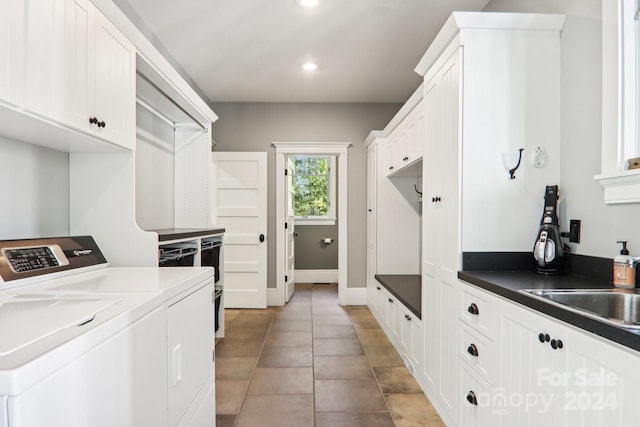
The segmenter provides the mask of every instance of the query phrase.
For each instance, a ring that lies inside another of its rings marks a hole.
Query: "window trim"
[[[328,215],[320,216],[294,216],[296,225],[335,225],[336,219],[336,195],[337,191],[336,182],[336,172],[337,156],[334,154],[317,154],[313,155],[303,154],[296,154],[291,157],[329,157],[328,200]]]
[[[614,2],[603,2],[603,128],[601,158],[601,173],[593,177],[602,185],[605,204],[640,203],[640,170],[627,170],[627,160],[640,155],[638,126],[640,91],[638,83],[640,73],[638,61],[640,57],[640,42],[636,17],[638,0],[618,0]],[[615,118],[606,113],[614,108],[613,96],[606,96],[615,89]],[[618,86],[614,89],[607,84],[612,79],[616,79]],[[617,59],[613,59],[612,51],[617,53]],[[615,136],[612,128],[615,119]]]

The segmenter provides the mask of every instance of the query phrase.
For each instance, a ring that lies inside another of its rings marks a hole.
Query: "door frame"
[[[338,296],[339,304],[344,306],[348,304],[347,285],[347,256],[348,252],[347,231],[348,226],[347,215],[347,188],[348,164],[347,160],[348,150],[352,144],[348,142],[275,142],[271,144],[276,150],[276,295],[273,301],[274,305],[285,305],[285,275],[287,259],[285,247],[286,243],[284,226],[287,216],[285,208],[285,178],[284,171],[286,167],[286,155],[336,155],[338,167],[337,183],[338,209],[337,213],[338,223]]]

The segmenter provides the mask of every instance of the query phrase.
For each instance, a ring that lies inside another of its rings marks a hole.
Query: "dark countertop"
[[[579,276],[566,275],[558,276],[544,276],[528,271],[461,271],[457,274],[459,279],[555,318],[640,352],[640,330],[626,329],[588,317],[543,301],[518,291],[522,289],[612,289],[613,286],[604,282],[590,279]]]
[[[222,228],[206,228],[202,229],[194,228],[174,228],[170,229],[165,229],[149,230],[158,234],[160,242],[167,241],[182,239],[192,238],[224,233],[226,229]]]
[[[421,320],[421,293],[422,295],[421,277],[419,274],[411,275],[393,275],[377,274],[375,276],[376,280],[382,284],[385,288],[401,302],[415,315]]]

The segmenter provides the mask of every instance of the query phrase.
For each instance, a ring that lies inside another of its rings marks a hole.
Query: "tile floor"
[[[218,427],[325,426],[335,427],[436,426],[444,425],[367,307],[363,306],[339,307],[336,285],[299,284],[290,302],[284,307],[272,307],[265,310],[225,310],[226,323],[225,338],[216,344],[216,398]]]

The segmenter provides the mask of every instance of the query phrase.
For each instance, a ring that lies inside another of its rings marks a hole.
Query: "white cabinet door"
[[[383,167],[387,175],[394,173],[399,167],[398,161],[397,160],[400,141],[400,136],[398,131],[392,133],[386,141],[384,149]]]
[[[458,404],[457,388],[459,373],[457,350],[457,315],[459,300],[459,286],[457,274],[460,264],[459,201],[458,181],[459,111],[460,80],[458,50],[443,65],[433,79],[425,84],[425,94],[423,99],[426,143],[423,164],[423,292],[424,344],[425,352],[423,377],[435,394],[445,411],[444,418],[455,421]]]
[[[502,426],[538,426],[543,413],[549,411],[547,403],[548,396],[542,393],[544,387],[537,378],[543,369],[551,369],[547,364],[548,353],[546,342],[541,343],[538,339],[538,334],[543,333],[543,322],[539,315],[507,303],[503,310],[500,358],[501,366],[501,389],[504,393],[506,403],[500,409]],[[519,404],[521,398],[523,402],[526,396],[532,400],[527,406]],[[563,393],[562,389],[556,391]]]
[[[95,16],[95,43],[92,54],[95,60],[91,66],[95,65],[95,96],[91,116],[98,119],[98,126],[93,126],[93,130],[103,139],[116,143],[130,149],[134,149],[135,145],[135,58],[136,52],[135,48],[100,12],[96,11]],[[84,120],[88,123],[88,117]]]
[[[414,368],[418,373],[422,371],[424,352],[424,341],[423,324],[420,319],[414,316],[411,321],[411,335],[409,353],[409,358]]]
[[[408,359],[409,357],[411,347],[412,331],[411,324],[412,326],[413,317],[412,313],[405,307],[401,304],[398,311],[399,327],[399,335],[400,353],[406,355]]]
[[[0,63],[0,102],[12,105],[19,105],[23,103],[24,89],[25,85],[24,66],[24,54],[26,50],[24,9],[25,7],[24,0],[0,0],[0,41],[0,57],[2,60]]]
[[[594,335],[569,328],[567,339],[563,349],[566,354],[568,369],[563,377],[558,376],[545,378],[550,382],[565,381],[569,384],[562,404],[567,416],[566,425],[596,427],[638,425],[638,394],[640,390],[640,372],[637,368],[640,362],[640,354],[631,350],[622,348]]]
[[[43,117],[82,129],[88,128],[89,91],[90,87],[88,66],[89,62],[88,56],[93,40],[91,28],[93,5],[87,0],[29,0],[27,4],[26,103],[27,109]]]
[[[384,319],[384,327],[392,338],[395,339],[396,333],[395,329],[395,325],[397,322],[395,318],[396,316],[396,309],[395,300],[385,289],[384,294],[384,312],[385,310]]]

